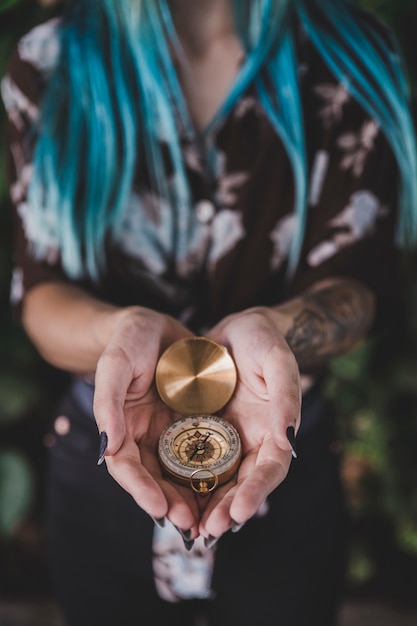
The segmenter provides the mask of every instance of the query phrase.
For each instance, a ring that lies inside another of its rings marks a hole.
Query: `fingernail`
[[[234,533],[236,533],[244,526],[245,522],[239,523],[238,523],[233,520],[232,519],[231,526],[231,531]]]
[[[210,535],[206,538],[204,538],[204,544],[206,548],[210,548],[214,546],[217,542],[219,538],[220,537],[215,537]]]
[[[292,454],[293,458],[297,458],[296,443],[295,434],[295,430],[293,426],[288,426],[286,431],[287,437],[288,440],[292,449]]]
[[[194,540],[186,541],[188,540],[183,539],[184,545],[187,551],[190,551],[194,544]]]
[[[107,448],[108,443],[108,439],[107,435],[105,431],[102,431],[100,434],[99,455],[97,465],[101,465],[102,464],[104,460],[104,456]]]
[[[165,525],[165,517],[160,518],[156,518],[152,517],[153,522],[160,528],[163,528]]]
[[[191,529],[185,531],[176,526],[175,527],[178,532],[179,532],[182,537],[184,541],[190,541],[192,532]]]

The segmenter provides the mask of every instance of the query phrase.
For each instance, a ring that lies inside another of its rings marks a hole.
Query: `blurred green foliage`
[[[34,474],[27,460],[22,454],[12,451],[0,451],[0,532],[4,537],[11,534],[19,521],[25,516],[32,501],[34,492],[33,485]]]
[[[353,521],[353,531],[350,568],[352,589],[363,590],[406,602],[415,597],[417,578],[417,334],[417,290],[416,255],[404,259],[404,273],[408,299],[406,312],[395,320],[383,337],[372,339],[355,352],[334,362],[327,390],[338,409],[341,431],[341,448],[344,460],[343,474]],[[0,137],[0,557],[7,563],[5,568],[0,567],[0,585],[4,592],[13,592],[13,583],[25,589],[22,579],[33,573],[27,588],[37,589],[38,568],[27,567],[34,551],[33,529],[40,525],[44,466],[44,437],[54,399],[51,382],[55,374],[40,358],[13,317],[9,305],[9,288],[11,272],[11,215],[4,175],[5,164],[4,133]],[[414,110],[417,114],[417,64],[414,60],[414,41],[417,30],[417,0],[361,0],[363,4],[386,22],[396,34],[404,54],[412,88]],[[32,26],[53,14],[53,10],[44,8],[34,0],[0,0],[0,77],[4,74],[10,52],[17,39]],[[0,124],[4,123],[4,110],[0,108]],[[32,536],[27,530],[32,523]]]

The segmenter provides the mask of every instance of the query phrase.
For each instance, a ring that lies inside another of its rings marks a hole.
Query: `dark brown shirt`
[[[383,302],[394,302],[398,295],[397,251],[394,244],[397,206],[397,171],[393,157],[381,130],[350,94],[345,83],[336,80],[304,35],[299,42],[299,67],[308,159],[309,202],[304,246],[297,271],[289,282],[285,279],[288,254],[295,224],[293,209],[294,191],[292,171],[284,146],[262,109],[253,90],[246,92],[223,122],[203,139],[195,133],[182,136],[183,156],[193,199],[192,211],[179,217],[157,194],[139,167],[120,231],[106,247],[107,271],[97,286],[86,280],[79,283],[106,300],[122,305],[139,304],[172,313],[197,330],[204,329],[228,313],[258,304],[269,305],[279,303],[323,278],[339,275],[354,277],[366,283]],[[41,97],[57,58],[58,42],[56,35],[58,20],[52,20],[33,29],[19,42],[2,85],[3,98],[8,114],[10,188],[16,216],[16,240],[12,299],[18,303],[26,291],[42,281],[68,280],[60,266],[60,254],[52,222],[35,223],[26,193],[30,178],[34,140],[30,131],[38,117]],[[45,258],[34,259],[30,244],[40,238],[47,243]],[[172,242],[178,239],[178,227],[181,220],[187,224],[180,251]],[[211,167],[206,164],[209,150]]]

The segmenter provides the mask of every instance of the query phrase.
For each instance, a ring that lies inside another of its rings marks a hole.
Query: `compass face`
[[[158,450],[159,458],[164,471],[176,482],[190,486],[198,493],[206,493],[213,490],[217,485],[222,484],[231,478],[235,472],[239,464],[241,456],[241,445],[240,438],[235,428],[227,421],[217,416],[209,415],[194,415],[180,418],[168,426],[161,435]]]

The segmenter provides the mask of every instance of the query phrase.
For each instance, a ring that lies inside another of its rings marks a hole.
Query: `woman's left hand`
[[[279,316],[272,309],[257,307],[225,318],[206,335],[210,338],[227,347],[234,359],[238,374],[237,386],[233,397],[221,415],[236,427],[241,436],[243,452],[243,459],[236,477],[215,491],[205,505],[200,524],[200,533],[206,537],[218,537],[234,524],[240,525],[253,516],[269,495],[286,477],[292,459],[292,448],[287,437],[287,428],[293,427],[297,433],[300,423],[301,397],[300,377],[297,362],[284,337],[279,330]]]

